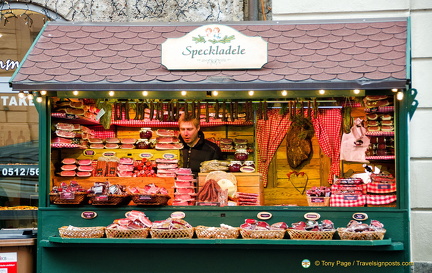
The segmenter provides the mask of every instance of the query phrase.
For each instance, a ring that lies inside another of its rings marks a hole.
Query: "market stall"
[[[230,267],[241,271],[276,270],[285,267],[296,268],[313,267],[320,272],[332,272],[331,262],[342,270],[363,272],[366,265],[370,271],[408,272],[410,259],[409,234],[407,127],[415,92],[407,84],[407,27],[404,19],[390,19],[385,21],[294,24],[287,22],[243,22],[226,24],[132,24],[48,23],[11,80],[13,91],[31,90],[36,97],[40,120],[40,157],[40,192],[38,224],[38,272],[93,270],[112,272],[138,272],[148,267],[162,272],[179,271],[219,272]],[[225,160],[204,163],[198,176],[182,166],[182,145],[178,139],[178,119],[182,113],[199,118],[205,137],[220,146]],[[376,263],[394,263],[384,268]],[[197,263],[184,262],[193,258]]]

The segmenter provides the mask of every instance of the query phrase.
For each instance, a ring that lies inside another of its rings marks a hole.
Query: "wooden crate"
[[[243,173],[231,173],[235,175],[237,182],[237,191],[247,193],[254,193],[258,194],[258,201],[260,205],[264,205],[264,199],[262,179],[261,180],[262,174],[260,173]],[[204,186],[208,173],[198,173],[198,190]]]

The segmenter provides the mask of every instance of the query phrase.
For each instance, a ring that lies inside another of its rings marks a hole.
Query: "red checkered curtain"
[[[333,183],[333,175],[340,175],[340,156],[341,136],[342,114],[340,109],[319,109],[318,111],[317,118],[313,117],[312,120],[315,130],[315,134],[318,139],[319,145],[322,150],[331,160],[331,166],[329,175],[328,180],[329,183]]]
[[[256,136],[258,149],[258,172],[262,173],[263,184],[266,188],[268,180],[268,171],[269,165],[280,144],[284,138],[286,134],[291,123],[288,114],[282,115],[280,114],[278,109],[272,109],[267,112],[268,120],[257,120]]]

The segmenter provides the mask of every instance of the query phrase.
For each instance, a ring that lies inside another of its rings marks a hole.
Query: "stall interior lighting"
[[[71,93],[73,93],[73,95],[77,96],[79,93],[79,91],[75,90]]]
[[[324,95],[325,94],[325,90],[321,89],[320,91],[319,89],[319,94]]]
[[[108,93],[110,97],[111,95],[111,97],[115,95],[115,92],[114,91],[109,91]]]
[[[41,103],[43,99],[42,98],[42,97],[38,97],[37,96],[36,101],[40,103],[40,101]]]
[[[395,89],[395,88],[390,91],[394,92],[398,92],[398,89]]]
[[[399,91],[396,96],[398,98],[396,99],[400,101],[403,100],[404,97],[404,93],[400,91]]]
[[[217,90],[213,90],[212,92],[212,96],[216,96],[215,97],[219,95],[217,94],[219,94]]]
[[[45,94],[46,96],[47,92],[46,90],[42,90],[41,89],[40,94],[44,96]]]
[[[282,90],[281,95],[283,96],[287,96],[288,93],[287,90]]]
[[[360,90],[359,89],[355,89],[354,91],[353,89],[354,94],[359,94],[360,92]]]
[[[28,95],[27,96],[28,99],[31,100],[32,100],[34,96],[33,95],[32,91],[29,91]]]
[[[142,94],[144,96],[148,96],[148,91],[143,91]]]
[[[251,96],[255,95],[254,94],[254,92],[255,91],[252,90],[248,91],[248,95]]]
[[[188,95],[187,94],[187,91],[181,91],[181,95],[184,96]]]
[[[24,92],[23,91],[19,91],[18,96],[20,98],[24,98],[25,96]]]

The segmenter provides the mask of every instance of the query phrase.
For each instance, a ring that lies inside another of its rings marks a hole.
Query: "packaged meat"
[[[104,149],[105,147],[105,145],[101,143],[93,143],[91,144],[90,145],[90,149]]]
[[[233,144],[233,140],[230,138],[223,138],[221,139],[220,140],[220,144],[231,145]]]
[[[61,166],[61,170],[66,171],[70,171],[78,169],[76,168],[78,167],[74,164],[66,164]]]
[[[72,139],[68,139],[60,137],[55,137],[57,138],[54,138],[50,141],[53,143],[69,144],[72,144]]]
[[[162,158],[158,158],[154,161],[156,161],[156,163],[178,163],[178,159],[168,159]]]
[[[80,124],[61,123],[58,123],[55,125],[56,129],[70,131],[76,130],[80,130]]]
[[[76,164],[76,162],[77,162],[75,158],[64,158],[62,161],[63,164]]]
[[[89,165],[82,165],[78,166],[78,171],[81,172],[92,172],[93,170],[93,166]]]
[[[92,164],[92,160],[90,159],[80,159],[82,160],[78,160],[78,165],[84,165],[82,166],[86,165],[90,165]]]
[[[73,138],[77,137],[77,133],[73,131],[57,130],[56,129],[55,133],[58,137],[69,138]]]
[[[160,150],[175,149],[181,149],[183,148],[183,144],[181,143],[156,143],[155,148]]]
[[[119,145],[114,143],[106,143],[105,146],[106,149],[118,149],[119,147]]]
[[[105,143],[111,143],[116,144],[120,143],[120,140],[117,138],[106,138],[105,141]]]
[[[394,131],[394,126],[387,125],[383,125],[382,127],[381,125],[381,131],[388,132]]]
[[[159,129],[156,131],[156,135],[159,136],[165,137],[174,136],[178,136],[178,131],[174,130],[164,129]]]
[[[181,194],[191,194],[195,193],[195,188],[191,187],[187,188],[176,188],[175,191],[176,193]]]
[[[157,172],[159,174],[174,174],[176,173],[176,169],[158,169]]]
[[[192,174],[192,170],[189,168],[178,168],[176,171],[177,174],[181,174],[186,175]]]
[[[133,172],[131,171],[118,171],[117,173],[118,177],[133,177]]]
[[[248,140],[246,139],[241,139],[235,138],[234,140],[234,144],[248,144]]]
[[[177,177],[178,180],[193,180],[194,178],[195,177],[191,174],[178,174]]]
[[[364,98],[368,101],[374,101],[387,99],[389,97],[386,95],[369,95]]]
[[[390,114],[383,114],[380,116],[381,120],[392,120],[393,118],[394,117]]]
[[[367,120],[377,120],[379,117],[379,115],[375,113],[369,113],[371,114],[367,114]]]
[[[385,126],[389,126],[393,125],[393,120],[382,120],[381,123],[381,125]]]
[[[370,126],[379,126],[380,124],[381,123],[377,120],[371,120],[369,121],[368,121],[366,125],[369,127]]]
[[[123,144],[135,144],[136,140],[137,139],[131,138],[122,138],[121,140],[120,138],[120,143]]]
[[[60,172],[60,176],[67,177],[71,176],[75,176],[76,174],[76,172],[72,170],[68,170],[66,171],[62,171]]]
[[[192,181],[182,181],[176,180],[174,185],[176,186],[174,187],[192,187],[194,186],[194,182]]]
[[[134,149],[135,147],[135,145],[131,144],[123,144],[119,145],[119,148],[122,149]]]
[[[97,144],[95,143],[99,144],[103,143],[103,140],[99,138],[90,138],[88,139],[89,143],[93,144]]]
[[[91,176],[91,172],[89,171],[79,171],[75,174],[79,177],[89,177]]]
[[[159,173],[155,176],[160,177],[176,177],[176,174],[174,173]]]
[[[124,171],[133,172],[134,170],[134,166],[132,165],[119,164],[117,167],[117,170],[120,171]]]
[[[372,132],[376,131],[374,132],[379,131],[381,130],[381,127],[379,126],[368,126],[367,129],[368,131]]]
[[[179,143],[179,138],[175,136],[159,136],[156,138],[156,142],[159,143]]]
[[[178,167],[178,164],[172,164],[158,163],[157,166],[158,169],[174,169]]]
[[[121,164],[134,164],[134,162],[135,162],[133,158],[125,157],[121,158],[119,160],[120,165]]]

